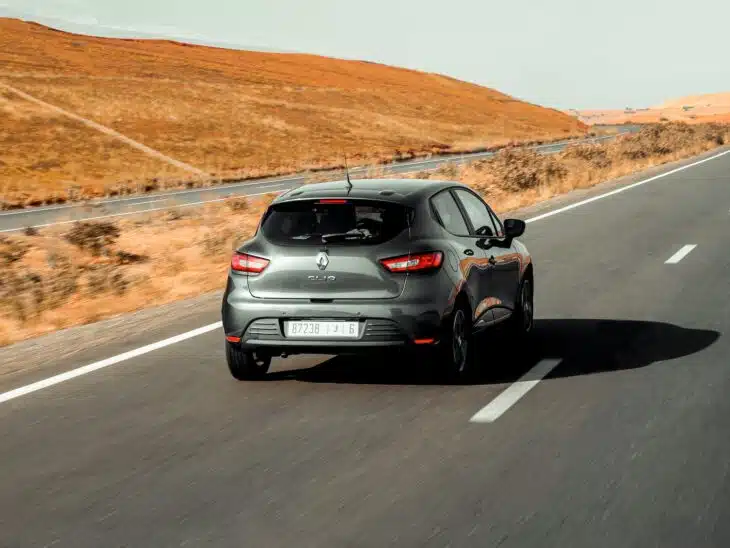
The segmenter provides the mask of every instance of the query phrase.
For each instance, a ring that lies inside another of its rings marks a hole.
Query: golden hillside
[[[549,140],[585,132],[585,125],[564,113],[519,101],[497,91],[442,76],[366,62],[348,61],[303,54],[280,54],[220,49],[159,40],[113,39],[76,35],[17,20],[0,18],[0,82],[111,128],[169,156],[220,178],[292,172],[311,167],[341,164],[344,151],[358,163],[424,154],[441,150],[467,150],[514,141]],[[33,195],[45,199],[55,191],[60,201],[74,184],[88,195],[100,195],[157,179],[156,185],[190,178],[190,174],[133,148],[129,145],[0,88],[0,194],[7,200],[31,202]]]

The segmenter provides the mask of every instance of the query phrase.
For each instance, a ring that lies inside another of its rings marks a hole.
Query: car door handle
[[[463,253],[468,256],[472,256],[474,253],[475,252],[471,249],[465,249]]]
[[[488,260],[489,264],[493,265],[496,264],[496,260],[495,260],[494,256],[490,256]]]

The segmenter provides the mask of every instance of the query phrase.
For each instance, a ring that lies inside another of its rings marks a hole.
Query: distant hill
[[[730,112],[730,92],[717,93],[700,95],[694,95],[670,100],[653,108],[659,110],[664,109],[681,108],[687,106],[698,108],[719,108],[724,110],[724,112]]]
[[[223,49],[163,40],[104,38],[70,33],[15,19],[0,19],[0,82],[104,125],[176,159],[220,177],[282,173],[303,168],[341,164],[345,151],[353,162],[365,162],[445,151],[458,151],[515,141],[550,140],[584,133],[586,126],[565,113],[521,101],[497,91],[444,76],[361,61],[348,61],[312,55]],[[75,184],[100,192],[116,183],[182,177],[189,175],[87,127],[0,89],[0,187],[7,193],[31,192],[40,185],[61,190]]]
[[[713,122],[730,123],[730,92],[699,95],[695,95],[669,100],[659,105],[645,108],[632,108],[624,110],[579,110],[571,109],[568,113],[576,117],[581,121],[590,125],[601,124],[648,123],[663,121],[683,121],[689,123]]]

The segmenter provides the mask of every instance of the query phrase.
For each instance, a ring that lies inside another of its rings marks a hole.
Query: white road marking
[[[656,180],[702,164],[726,155],[730,153],[730,149],[709,157],[674,169],[635,183],[586,199],[555,210],[548,212],[526,220],[525,223],[535,222],[584,205],[590,203],[618,194]]]
[[[217,322],[172,338],[85,366],[70,371],[5,393],[0,395],[0,403],[16,398],[21,396],[97,370],[130,358],[138,356],[168,345],[211,331],[221,326],[221,322]],[[483,409],[472,417],[472,422],[491,422],[500,416],[559,364],[556,360],[543,360],[519,380],[508,388]],[[695,162],[691,163],[671,171],[595,197],[529,219],[525,222],[534,222],[603,198],[616,194],[621,191],[629,189],[720,157],[730,153],[729,150]],[[6,230],[1,232],[10,232]]]
[[[562,361],[558,359],[545,359],[542,360],[518,380],[501,393],[487,405],[470,418],[470,422],[479,423],[489,423],[494,422],[515,404],[533,388]]]
[[[240,197],[251,197],[269,194],[276,191],[271,191],[259,193],[249,194],[241,196],[230,196],[222,198],[198,202],[194,202],[172,206],[159,207],[155,208],[144,209],[128,212],[81,218],[76,220],[60,221],[20,228],[4,229],[0,230],[0,233],[20,232],[28,228],[43,228],[47,227],[102,219],[125,216],[147,214],[153,212],[188,207],[210,203],[220,202]],[[276,185],[280,187],[285,185]],[[278,192],[280,194],[283,190]]]
[[[166,201],[166,198],[156,198],[158,199],[154,199],[137,202],[133,204],[130,205],[134,206],[139,205],[144,205],[152,203],[156,203]]]
[[[71,370],[37,382],[0,394],[0,404],[14,399],[61,383],[98,370],[148,353],[218,329],[222,327],[222,322],[217,322],[142,347],[75,369]]]
[[[685,245],[678,251],[668,259],[665,262],[665,264],[677,264],[693,250],[698,245],[692,244],[690,245]]]
[[[93,129],[122,141],[131,146],[151,156],[184,170],[203,176],[209,176],[204,171],[166,155],[152,148],[126,136],[108,127],[44,101],[5,83],[0,82],[0,86],[26,100],[75,120]]]

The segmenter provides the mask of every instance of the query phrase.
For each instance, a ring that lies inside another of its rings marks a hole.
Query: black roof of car
[[[408,204],[413,204],[445,188],[453,186],[467,186],[457,181],[414,179],[356,179],[351,181],[353,188],[349,188],[346,180],[306,184],[296,188],[277,197],[273,203],[279,203],[307,199],[348,198],[383,200]]]

